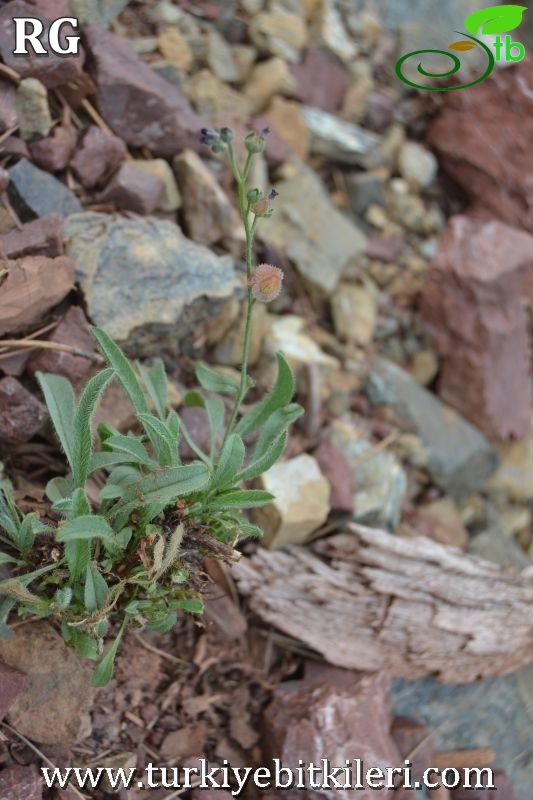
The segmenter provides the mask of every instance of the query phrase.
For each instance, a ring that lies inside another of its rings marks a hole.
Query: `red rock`
[[[105,181],[124,159],[127,153],[126,145],[120,138],[106,133],[96,126],[91,126],[83,138],[82,145],[71,160],[72,171],[85,188],[92,188]]]
[[[15,104],[16,91],[13,82],[0,77],[0,134],[17,125],[17,114]]]
[[[100,200],[105,203],[112,203],[117,209],[130,211],[142,214],[149,214],[154,211],[158,204],[164,186],[161,181],[133,165],[125,163],[120,168],[100,195]]]
[[[5,261],[3,266],[8,272],[0,293],[0,335],[14,332],[35,322],[46,312],[66,296],[73,286],[74,280],[74,261],[67,257],[49,258],[42,256],[27,256],[21,259]]]
[[[265,754],[267,758],[279,758],[284,766],[296,770],[300,758],[306,764],[313,763],[320,766],[320,759],[328,759],[331,766],[344,765],[345,760],[362,759],[364,771],[371,766],[383,769],[401,764],[400,755],[388,732],[391,724],[388,691],[388,680],[384,673],[357,673],[320,664],[307,664],[304,680],[281,683],[275,688],[272,701],[264,713],[263,724]],[[315,792],[309,789],[307,793],[309,797],[324,797],[337,800],[353,796],[353,791],[336,788],[328,788]],[[363,800],[393,800],[393,790],[367,788],[356,793]],[[286,798],[301,798],[301,789],[284,792]]]
[[[497,222],[486,223],[463,216],[456,216],[451,218],[441,240],[439,251],[427,275],[422,297],[421,313],[443,359],[438,389],[441,398],[488,435],[503,440],[528,435],[532,395],[530,379],[531,367],[528,337],[528,319],[522,300],[525,293],[533,290],[533,236]]]
[[[366,128],[377,133],[381,133],[385,131],[393,121],[396,105],[396,101],[390,93],[385,90],[375,90],[370,92],[366,102],[363,124]]]
[[[76,135],[73,127],[61,126],[56,126],[53,130],[52,135],[29,144],[29,150],[31,157],[35,164],[43,169],[52,172],[56,172],[65,169],[69,163],[75,148],[76,142]]]
[[[29,149],[25,141],[16,136],[8,136],[0,145],[0,154],[3,156],[10,156],[30,159]]]
[[[71,353],[44,349],[33,355],[28,365],[29,373],[34,374],[38,371],[63,375],[69,379],[76,388],[80,388],[84,382],[92,366],[91,360]],[[64,315],[48,339],[52,342],[67,344],[91,353],[96,352],[94,341],[90,335],[88,323],[81,308],[72,306]]]
[[[26,681],[26,676],[20,671],[0,661],[0,721],[3,720],[12,704],[23,689]]]
[[[449,92],[443,97],[444,109],[429,128],[427,140],[438,154],[440,166],[464,189],[476,206],[489,210],[492,216],[510,224],[533,232],[533,184],[526,166],[530,161],[533,136],[533,95],[528,87],[533,86],[533,59],[529,56],[511,69],[493,71],[492,76],[470,92]]]
[[[404,239],[400,236],[396,236],[386,237],[378,235],[373,235],[368,238],[365,250],[365,256],[371,259],[390,263],[394,262],[404,249],[406,244]]]
[[[402,760],[408,758],[412,765],[412,773],[415,778],[422,776],[425,770],[433,765],[434,750],[429,732],[424,725],[408,718],[398,717],[393,720],[391,735],[398,749]]]
[[[64,225],[62,215],[55,213],[34,220],[25,224],[19,229],[17,228],[0,237],[0,253],[7,258],[16,259],[31,255],[47,256],[51,258],[63,255]]]
[[[184,407],[179,414],[181,420],[192,440],[199,448],[206,452],[209,447],[209,427],[207,415],[205,409],[198,407]],[[185,441],[183,437],[180,437],[179,450],[181,459],[196,458],[195,454]]]
[[[4,800],[42,800],[42,785],[41,776],[36,765],[32,764],[28,765],[11,764],[0,772],[0,797]]]
[[[31,355],[31,351],[29,350],[20,350],[15,354],[7,356],[3,355],[0,359],[0,372],[6,375],[17,377],[23,374],[27,363]]]
[[[5,64],[14,70],[22,77],[37,77],[48,89],[76,81],[81,75],[85,58],[83,47],[79,46],[79,55],[66,57],[54,54],[50,49],[48,42],[48,33],[51,21],[61,16],[73,16],[69,13],[61,14],[57,3],[54,4],[55,11],[48,5],[27,3],[23,0],[11,0],[0,9],[0,53]],[[24,57],[13,55],[15,36],[14,17],[28,17],[39,18],[44,24],[44,30],[41,39],[43,46],[49,51],[47,56],[35,54],[30,47],[28,55]],[[79,35],[69,23],[61,27],[60,42],[62,48],[66,46],[65,36],[74,36]]]
[[[499,771],[494,771],[494,784],[495,788],[471,789],[461,788],[450,790],[451,800],[516,800],[516,797],[511,780],[507,774]]]
[[[28,441],[42,428],[48,416],[45,406],[20,384],[16,378],[10,377],[5,377],[0,380],[0,444],[15,444]]]
[[[331,489],[330,506],[333,511],[348,513],[353,512],[353,501],[352,474],[350,466],[343,452],[332,443],[324,440],[313,453],[319,465],[321,471],[329,482]]]
[[[346,71],[339,61],[330,53],[315,47],[309,47],[300,63],[290,65],[290,70],[297,83],[297,89],[293,96],[304,104],[320,108],[330,113],[334,113],[340,109],[349,83],[349,77]]]
[[[197,115],[179,89],[162,78],[140,59],[128,41],[94,26],[88,26],[85,30],[85,39],[92,55],[91,73],[96,85],[96,100],[100,113],[115,133],[130,145],[136,147],[148,147],[155,156],[169,157],[187,147],[199,150],[199,131],[208,124]]]

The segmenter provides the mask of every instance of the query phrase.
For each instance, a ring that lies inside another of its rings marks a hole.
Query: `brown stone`
[[[328,759],[332,766],[343,765],[346,759],[360,758],[367,765],[383,769],[400,765],[401,759],[396,747],[389,734],[391,720],[388,693],[388,680],[384,673],[359,673],[318,664],[307,663],[304,680],[284,682],[275,688],[272,701],[264,713],[263,724],[265,755],[269,758],[279,758],[284,766],[296,770],[300,758],[306,764],[320,764],[320,759]],[[356,793],[362,800],[393,800],[393,790],[367,788]],[[339,800],[353,796],[353,790],[330,788],[318,792],[308,791],[309,797],[319,796]],[[287,798],[301,798],[301,790],[292,790],[283,794]]]
[[[478,86],[475,92],[449,92],[442,98],[444,108],[429,129],[427,141],[437,152],[440,165],[465,191],[476,205],[491,212],[492,216],[510,224],[533,232],[533,186],[526,166],[530,160],[530,150],[533,137],[533,96],[529,88],[533,83],[533,59],[527,58],[511,69],[493,71],[491,77]]]
[[[0,335],[14,332],[38,320],[41,315],[65,297],[73,286],[74,280],[74,263],[71,258],[64,256],[53,258],[42,256],[27,256],[20,259],[7,261],[2,264],[8,273],[0,293]]]
[[[56,126],[53,130],[52,135],[45,138],[33,142],[28,145],[30,154],[35,164],[43,169],[52,172],[56,172],[65,169],[69,163],[75,148],[76,142],[76,135],[74,129],[68,126]]]
[[[130,145],[136,147],[148,147],[155,156],[169,157],[186,147],[199,148],[199,131],[207,125],[194,111],[179,89],[162,78],[140,59],[129,42],[95,26],[85,28],[85,38],[92,55],[91,73],[96,85],[96,99],[99,111],[114,132]]]
[[[18,670],[0,661],[0,721],[4,719],[9,709],[24,687],[26,678],[24,674]]]
[[[100,196],[102,202],[113,204],[117,209],[135,212],[141,214],[149,214],[156,209],[163,190],[163,183],[158,179],[129,163],[124,163],[113,177]]]
[[[321,471],[329,482],[331,488],[330,505],[332,511],[351,513],[353,509],[352,472],[349,464],[343,452],[330,441],[323,441],[313,454],[319,465]]]
[[[26,389],[19,382],[16,378],[8,376],[0,379],[0,444],[15,444],[28,441],[42,428],[48,416],[45,406]]]
[[[28,366],[30,373],[34,374],[38,371],[62,375],[68,378],[76,388],[80,388],[84,382],[92,366],[91,360],[68,352],[41,349],[31,359]],[[49,341],[73,346],[89,353],[94,353],[96,349],[89,331],[88,323],[82,309],[73,305],[64,315],[48,339]]]
[[[239,228],[239,218],[232,204],[212,173],[196,153],[190,150],[186,150],[175,158],[173,164],[183,201],[183,211],[186,234],[198,244],[211,245],[225,238],[233,238]]]
[[[69,746],[90,734],[90,721],[88,715],[93,693],[90,687],[90,677],[94,667],[89,661],[83,660],[67,647],[58,633],[46,622],[40,621],[33,624],[19,627],[8,641],[0,639],[0,657],[8,664],[24,671],[27,676],[26,686],[12,705],[7,719],[20,733],[35,742],[46,744],[62,744]]]
[[[520,438],[528,434],[532,396],[530,380],[531,366],[528,338],[528,320],[522,297],[533,288],[533,236],[498,222],[485,222],[461,216],[451,218],[441,240],[439,251],[427,275],[422,298],[421,311],[428,328],[434,335],[437,349],[443,358],[438,390],[441,398],[488,435],[499,439]]]
[[[461,788],[450,790],[451,800],[516,800],[516,796],[511,779],[506,773],[499,771],[494,771],[494,788],[471,789]]]
[[[11,764],[0,772],[0,797],[4,800],[41,800],[42,796],[42,777],[36,765],[34,764],[25,765],[19,764]]]
[[[27,256],[38,255],[53,258],[63,255],[64,250],[63,246],[64,228],[62,214],[55,213],[34,220],[25,224],[20,228],[16,228],[0,237],[0,251],[3,257],[10,259],[19,259]]]
[[[430,733],[422,724],[410,719],[402,717],[398,717],[393,720],[391,735],[397,747],[402,759],[410,759],[412,766],[412,773],[415,778],[422,776],[425,770],[433,765],[433,757],[434,751]]]
[[[373,260],[382,261],[388,263],[393,263],[405,248],[406,244],[402,236],[394,236],[386,237],[378,235],[373,235],[368,238],[365,250],[365,256]]]
[[[413,520],[410,520],[410,527],[418,533],[442,544],[453,546],[466,551],[469,544],[469,537],[458,509],[451,498],[444,497],[416,507]]]
[[[346,71],[339,61],[331,54],[317,47],[309,47],[300,63],[290,65],[291,72],[297,83],[297,90],[293,93],[295,98],[304,104],[320,108],[330,113],[334,113],[340,109],[349,83],[349,78]]]
[[[75,175],[85,188],[92,188],[106,180],[126,156],[127,150],[126,145],[119,137],[106,133],[96,126],[91,126],[83,138],[82,144],[72,159],[71,167]]]
[[[85,57],[83,47],[79,46],[79,55],[66,57],[53,53],[48,43],[48,35],[51,21],[61,16],[73,16],[69,13],[62,14],[54,0],[55,10],[50,16],[51,8],[43,7],[20,0],[11,0],[0,9],[0,53],[5,64],[16,72],[23,78],[36,77],[48,88],[52,88],[76,81],[81,76]],[[13,55],[15,36],[14,17],[31,17],[40,19],[45,26],[40,40],[47,51],[47,56],[35,54],[31,47],[28,48],[28,55],[24,57]],[[67,43],[65,37],[79,35],[70,24],[63,24],[59,37],[61,47],[65,47]]]
[[[25,141],[17,136],[8,136],[0,145],[0,153],[4,156],[11,156],[13,157],[30,159],[29,149]]]
[[[394,97],[387,90],[373,90],[369,94],[366,100],[365,107],[365,112],[363,118],[363,123],[364,127],[377,133],[383,133],[393,121],[396,104]]]
[[[268,127],[269,132],[265,139],[265,146],[264,155],[268,165],[273,168],[280,165],[286,161],[288,156],[288,148],[285,142],[274,127],[271,119],[268,114],[253,117],[251,128],[259,132]]]

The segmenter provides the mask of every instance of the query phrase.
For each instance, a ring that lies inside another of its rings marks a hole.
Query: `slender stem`
[[[242,173],[238,169],[233,149],[230,142],[228,149],[231,168],[238,187],[239,209],[245,232],[245,254],[247,283],[249,282],[252,272],[253,242],[257,220],[255,215],[252,223],[250,226],[250,204],[246,196],[246,182],[253,154],[249,152]],[[239,389],[236,398],[226,429],[222,445],[223,446],[233,429],[241,405],[248,389],[248,367],[252,317],[255,300],[252,294],[249,284],[247,290],[247,303]]]

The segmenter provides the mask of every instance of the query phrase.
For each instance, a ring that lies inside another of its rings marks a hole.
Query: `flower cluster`
[[[218,132],[208,128],[202,128],[200,134],[200,143],[209,146],[214,153],[222,152],[232,140],[233,136],[232,130],[228,127],[224,127]]]

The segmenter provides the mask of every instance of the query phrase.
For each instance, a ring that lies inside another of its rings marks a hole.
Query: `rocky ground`
[[[533,61],[529,58],[469,90],[448,93],[412,92],[394,77],[394,62],[412,37],[449,36],[461,17],[459,1],[414,27],[411,5],[322,0],[234,1],[50,0],[0,2],[0,337],[0,465],[26,508],[42,508],[45,480],[66,471],[33,376],[39,370],[64,374],[80,388],[97,365],[87,321],[103,326],[133,357],[164,356],[177,410],[199,357],[231,373],[241,361],[243,279],[242,238],[226,163],[200,146],[200,128],[231,126],[236,135],[269,127],[266,150],[252,179],[258,186],[276,189],[275,214],[259,226],[256,256],[285,269],[283,294],[267,308],[258,309],[252,334],[251,369],[261,389],[270,384],[273,352],[282,348],[296,371],[298,399],[307,411],[291,437],[287,456],[262,479],[277,500],[258,515],[269,549],[292,545],[304,572],[312,551],[330,564],[323,537],[344,531],[349,520],[406,540],[422,535],[437,543],[493,562],[520,587],[532,572],[533,449],[531,375],[531,311],[533,299],[533,199],[526,167],[533,134]],[[14,640],[0,644],[0,712],[7,715],[0,739],[0,796],[9,800],[48,800],[37,775],[40,763],[109,765],[184,764],[201,757],[248,766],[290,752],[301,733],[302,707],[309,736],[320,730],[324,758],[336,740],[339,752],[396,765],[412,754],[420,770],[431,764],[496,767],[499,800],[529,800],[533,765],[531,665],[505,678],[505,668],[479,668],[477,674],[494,676],[453,686],[433,679],[434,669],[407,675],[385,663],[368,671],[346,672],[336,657],[274,625],[247,599],[241,580],[216,563],[206,565],[207,612],[202,623],[185,618],[171,634],[127,638],[112,685],[92,697],[85,673],[42,623],[21,625]],[[69,17],[70,9],[83,23],[83,53],[77,58],[13,58],[12,16]],[[98,416],[127,431],[132,415],[127,399],[113,386],[104,397]],[[531,604],[505,622],[531,634]],[[441,659],[454,671],[454,645],[443,636]],[[204,420],[187,409],[188,424],[201,439]],[[330,732],[323,721],[333,708],[337,722]],[[153,800],[179,796],[154,789]],[[490,664],[493,651],[477,653]],[[421,571],[413,588],[425,586]]]

